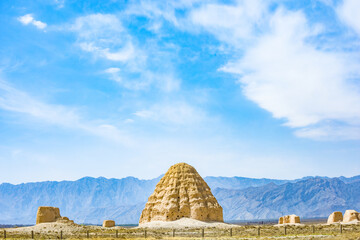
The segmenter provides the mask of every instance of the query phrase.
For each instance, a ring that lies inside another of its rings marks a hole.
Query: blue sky
[[[0,162],[2,171],[0,182],[18,183],[32,181],[75,179],[87,176],[154,178],[165,172],[170,165],[183,161],[194,165],[201,175],[283,178],[291,179],[310,175],[351,176],[360,174],[360,23],[359,19],[360,1],[311,0],[307,1],[273,0],[204,1],[192,0],[168,1],[133,1],[5,0],[0,2]]]

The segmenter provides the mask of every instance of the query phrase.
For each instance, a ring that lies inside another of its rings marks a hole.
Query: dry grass
[[[204,228],[205,239],[337,239],[360,240],[360,225],[349,225],[343,226],[343,232],[340,233],[340,225],[327,225],[317,224],[315,225],[287,226],[285,236],[285,228],[268,225],[254,226],[235,226],[232,229],[232,236],[230,236],[230,229],[210,228]],[[87,239],[87,233],[89,233],[89,238],[94,239],[116,239],[116,229],[118,232],[118,238],[123,239],[145,239],[145,229],[139,228],[105,228],[90,226],[82,226],[80,230],[75,232],[67,231],[63,233],[63,239]],[[202,239],[202,228],[185,228],[175,230],[175,237],[173,237],[173,229],[146,229],[147,239],[170,239],[174,240],[193,239]],[[31,239],[31,231],[24,231],[20,228],[7,229],[7,239]],[[39,233],[34,231],[34,239],[60,239],[60,232],[47,229]],[[3,238],[3,232],[0,230],[0,238]],[[260,228],[260,236],[258,236]]]

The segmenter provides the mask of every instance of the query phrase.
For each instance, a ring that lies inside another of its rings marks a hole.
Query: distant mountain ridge
[[[15,185],[7,183],[0,184],[0,224],[34,224],[36,212],[38,206],[55,206],[60,208],[62,215],[74,220],[78,223],[90,223],[99,224],[105,219],[113,219],[119,224],[126,224],[137,223],[144,205],[162,176],[149,180],[142,180],[132,177],[120,179],[113,179],[85,177],[75,181],[65,181],[57,182],[51,181],[32,183],[27,183]],[[294,213],[304,217],[324,217],[336,210],[342,211],[351,208],[359,209],[360,205],[358,200],[360,196],[360,175],[349,178],[343,177],[334,178],[322,177],[307,177],[295,180],[259,179],[239,177],[204,177],[205,180],[211,188],[215,196],[223,207],[225,220],[244,220],[276,218],[282,214]]]
[[[290,182],[280,185],[272,183],[259,187],[252,187],[242,190],[238,190],[222,189],[218,188],[214,190],[214,194],[224,209],[224,217],[227,219],[237,220],[256,219],[274,219],[285,214],[295,214],[305,218],[326,217],[334,211],[340,211],[344,212],[347,209],[360,209],[360,181],[350,181],[346,183],[338,178],[321,178],[317,177],[295,182]]]
[[[59,207],[63,216],[67,216],[79,223],[100,223],[99,218],[104,217],[117,219],[124,223],[127,222],[133,223],[137,222],[140,209],[153,190],[160,177],[150,180],[140,180],[133,177],[129,177],[121,179],[107,179],[102,177],[98,178],[85,177],[76,181],[46,182],[30,183],[15,185],[5,183],[0,185],[0,223],[23,223],[25,224],[34,223],[36,214],[37,206],[54,206]]]

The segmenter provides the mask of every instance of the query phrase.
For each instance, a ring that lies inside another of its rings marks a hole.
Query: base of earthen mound
[[[64,234],[69,233],[74,233],[83,231],[83,226],[70,222],[63,223],[59,222],[53,222],[49,223],[44,223],[33,225],[35,226],[23,227],[11,228],[7,229],[10,235],[11,232],[18,233],[30,234],[32,230],[35,233],[51,233],[49,232],[56,233],[60,233],[62,230]]]
[[[181,218],[181,219],[173,221],[154,221],[140,224],[138,228],[158,228],[156,229],[165,228],[177,229],[188,228],[205,228],[209,227],[224,228],[230,228],[238,226],[236,225],[229,224],[222,222],[206,222],[188,218]]]
[[[278,224],[272,225],[276,227],[291,226],[305,226],[305,224],[299,223],[284,223],[282,224]]]
[[[44,234],[49,233],[54,233],[58,234],[62,231],[65,236],[69,236],[73,235],[82,234],[88,230],[91,232],[92,231],[100,231],[104,228],[102,226],[88,225],[80,225],[73,223],[69,222],[65,223],[55,222],[51,222],[53,223],[43,223],[32,226],[26,227],[6,228],[6,230],[11,237],[11,234],[22,234],[26,235],[30,238],[32,230],[35,234],[43,233]],[[122,227],[116,226],[111,229],[125,229]]]
[[[346,222],[342,222],[339,224],[346,225],[350,225],[355,224],[357,224],[355,225],[360,224],[360,220],[352,220],[354,221]]]

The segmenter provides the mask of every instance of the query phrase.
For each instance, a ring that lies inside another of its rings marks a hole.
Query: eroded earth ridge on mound
[[[143,211],[142,212],[139,223],[141,224],[153,221],[174,221],[183,218],[189,218],[204,221],[214,221],[223,222],[223,210],[212,193],[208,185],[193,167],[185,163],[180,163],[171,166],[167,172],[157,185],[153,193],[149,198]]]

